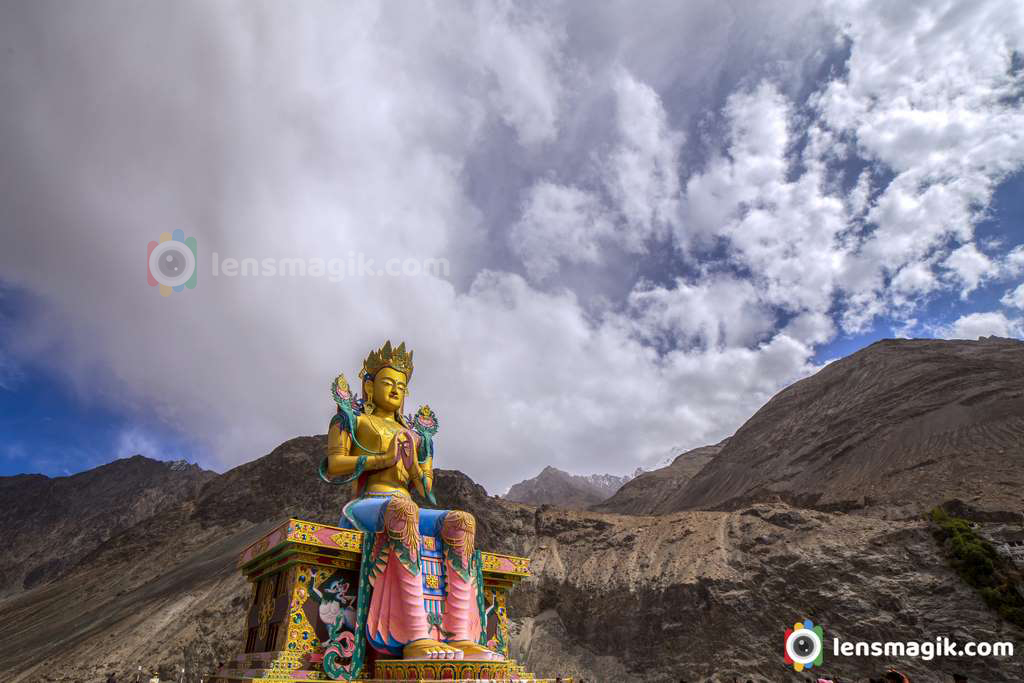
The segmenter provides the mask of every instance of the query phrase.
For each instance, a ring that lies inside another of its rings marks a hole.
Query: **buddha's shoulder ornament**
[[[429,406],[425,404],[414,414],[405,417],[405,421],[418,436],[417,460],[421,465],[433,457],[433,438],[439,427],[439,422],[437,416]],[[426,475],[421,475],[421,484],[424,495],[431,503],[436,504],[436,499],[432,491],[432,484],[427,480]]]
[[[332,382],[332,396],[338,407],[336,414],[331,418],[331,426],[338,424],[340,429],[349,433],[353,441],[362,448],[355,436],[358,416],[363,413],[363,404],[361,400],[357,399],[351,391],[346,378],[343,374],[339,374]],[[328,458],[325,456],[319,467],[318,472],[321,479],[329,483],[341,485],[348,484],[359,479],[365,470],[368,457],[364,454],[359,456],[353,472],[349,475],[334,480],[327,476]]]
[[[414,414],[405,418],[407,423],[421,437],[417,455],[420,463],[424,462],[433,455],[433,437],[437,433],[439,426],[437,415],[426,403]]]
[[[363,401],[355,397],[344,374],[340,374],[332,381],[332,397],[338,407],[338,411],[332,419],[331,424],[337,423],[341,429],[354,437],[358,415],[363,414]]]

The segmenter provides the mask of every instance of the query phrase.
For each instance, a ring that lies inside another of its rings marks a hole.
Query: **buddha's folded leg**
[[[441,536],[444,543],[444,557],[446,574],[447,592],[442,628],[446,632],[448,643],[457,645],[464,650],[466,659],[499,659],[503,657],[478,644],[481,632],[481,621],[478,600],[478,592],[481,588],[477,583],[471,564],[475,545],[475,520],[470,513],[461,511],[450,511],[445,516],[441,526]]]
[[[371,643],[379,649],[385,649],[393,654],[400,654],[403,647],[412,641],[429,638],[429,629],[423,605],[422,579],[420,575],[419,556],[420,536],[418,526],[419,510],[413,501],[403,496],[393,496],[383,511],[372,558],[374,565],[371,575],[372,594],[367,617],[367,635]]]

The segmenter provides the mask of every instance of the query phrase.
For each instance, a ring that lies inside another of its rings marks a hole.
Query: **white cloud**
[[[679,152],[684,137],[668,125],[666,113],[656,92],[624,70],[619,70],[614,80],[620,141],[607,160],[605,183],[614,202],[625,221],[624,242],[633,251],[643,250],[645,241],[652,237],[664,236],[679,222]]]
[[[618,67],[611,78],[616,104],[616,143],[600,162],[593,191],[556,183],[548,179],[537,180],[527,191],[521,215],[509,234],[510,246],[520,258],[532,279],[542,282],[556,272],[560,263],[581,264],[600,264],[604,259],[606,249],[617,249],[636,254],[645,253],[652,238],[667,238],[679,220],[679,150],[684,136],[670,128],[660,98],[649,86],[639,82],[624,69]]]
[[[1019,318],[1009,318],[1001,312],[995,311],[968,314],[960,317],[949,325],[936,327],[933,331],[937,337],[952,339],[975,339],[985,336],[1012,337],[1019,338],[1024,336],[1024,321]]]
[[[938,288],[940,284],[932,269],[932,264],[925,260],[904,264],[891,279],[890,288],[894,303],[897,307],[912,306],[921,295],[931,292]]]
[[[789,337],[801,341],[806,344],[815,346],[823,344],[833,339],[836,333],[836,327],[831,317],[827,312],[813,311],[805,311],[793,317],[787,324],[782,332]]]
[[[550,265],[568,259],[599,263],[604,239],[631,254],[640,249],[639,233],[663,233],[674,219],[680,135],[672,128],[664,101],[634,66],[657,78],[701,52],[666,34],[658,46],[633,45],[619,51],[620,65],[596,63],[605,53],[570,33],[569,15],[530,12],[517,5],[430,7],[347,5],[289,8],[271,4],[194,5],[141,11],[125,34],[120,9],[100,4],[51,16],[40,6],[25,6],[26,21],[0,24],[4,42],[16,46],[1,71],[4,158],[6,215],[18,216],[17,235],[5,232],[0,267],[5,282],[29,292],[34,304],[11,349],[18,356],[59,360],[57,368],[82,394],[127,413],[159,418],[207,447],[205,465],[223,468],[265,453],[289,436],[324,432],[331,410],[325,384],[340,369],[352,374],[369,348],[388,338],[410,342],[418,360],[409,403],[429,401],[442,418],[438,465],[459,468],[498,490],[551,462],[575,471],[629,471],[677,445],[695,446],[724,437],[783,385],[809,372],[812,348],[789,337],[728,328],[723,340],[757,339],[757,345],[661,354],[639,339],[634,321],[613,311],[596,315],[579,301]],[[392,257],[450,257],[454,279],[361,277],[334,283],[315,278],[212,278],[208,267],[212,251],[223,257]],[[142,277],[146,242],[178,227],[199,238],[198,288],[162,299]],[[472,200],[475,186],[525,202],[523,253],[534,273],[552,272],[551,291],[539,291],[498,257],[474,258],[491,239],[507,246],[509,222]],[[560,154],[596,170],[594,185],[556,181]],[[118,449],[154,451],[160,444],[128,433]],[[587,121],[604,121],[608,94],[616,107],[611,126],[588,128]],[[753,15],[719,22],[729,32],[760,21]],[[775,55],[787,44],[807,51],[806,40],[793,38],[768,46]],[[34,32],[13,26],[46,26],[46,42]],[[708,75],[724,69],[701,54]],[[649,21],[631,10],[627,24]],[[475,155],[495,154],[490,166]],[[749,50],[736,56],[757,63]],[[540,228],[556,237],[542,242]]]
[[[165,459],[173,454],[165,453],[161,441],[140,428],[128,428],[120,431],[115,444],[114,453],[115,458],[123,458],[135,455],[141,455],[155,459]]]
[[[371,345],[407,336],[425,360],[413,388],[425,399],[459,373],[463,359],[447,355],[437,325],[452,327],[456,295],[452,283],[434,278],[351,278],[337,284],[314,278],[212,278],[209,265],[212,251],[223,257],[343,258],[356,251],[371,259],[449,257],[454,269],[467,268],[456,247],[483,239],[480,211],[468,201],[462,175],[466,157],[484,130],[506,120],[525,143],[536,144],[557,130],[560,77],[558,62],[559,30],[513,11],[469,7],[448,11],[356,5],[295,8],[243,3],[178,8],[172,21],[157,7],[139,13],[130,36],[119,31],[121,11],[103,4],[54,17],[28,16],[26,25],[46,25],[52,51],[12,22],[2,25],[3,43],[16,46],[0,74],[6,113],[0,133],[5,143],[3,205],[19,217],[15,233],[4,232],[0,269],[6,282],[31,292],[34,308],[11,343],[17,355],[60,359],[57,367],[92,401],[102,401],[141,416],[156,416],[207,446],[207,465],[221,468],[261,455],[291,435],[323,432],[331,410],[324,384],[340,369],[352,373]],[[179,227],[199,239],[199,287],[164,299],[144,284],[145,243]],[[476,447],[449,454],[446,465],[479,472]],[[508,61],[545,70],[545,79],[517,79]],[[441,414],[475,410],[469,402],[438,405]]]
[[[770,310],[761,303],[755,284],[727,275],[709,276],[696,284],[677,281],[672,288],[661,287],[637,288],[630,294],[629,301],[631,316],[637,332],[642,338],[655,340],[671,346],[690,346],[695,344],[712,349],[735,347],[750,347],[769,337],[774,328],[775,319]]]
[[[430,388],[442,405],[455,407],[461,400],[476,409],[450,412],[443,443],[449,448],[454,441],[460,451],[480,448],[479,420],[484,405],[496,415],[486,438],[503,456],[527,459],[535,469],[557,457],[562,465],[574,462],[575,450],[553,451],[550,443],[591,443],[596,425],[619,423],[625,415],[629,426],[614,433],[602,430],[600,445],[592,443],[586,456],[596,471],[614,469],[622,453],[629,452],[633,461],[643,463],[662,456],[669,446],[658,438],[636,439],[636,434],[682,434],[700,444],[729,432],[729,424],[768,399],[778,387],[810,372],[810,348],[779,334],[752,348],[728,347],[670,353],[662,358],[635,336],[632,319],[611,314],[597,321],[590,320],[570,293],[540,293],[518,276],[494,272],[481,273],[468,295],[458,297],[454,311],[439,327],[458,349],[478,350],[464,360],[457,381]]]
[[[1020,284],[1016,288],[1006,291],[1000,301],[1004,306],[1024,309],[1024,284]]]
[[[732,94],[724,111],[728,124],[728,154],[715,157],[704,172],[693,175],[687,182],[686,231],[691,234],[682,237],[699,240],[726,232],[731,235],[736,229],[727,227],[738,219],[741,209],[758,204],[759,193],[766,195],[761,203],[768,204],[785,187],[785,175],[788,164],[785,155],[789,140],[788,124],[789,108],[787,100],[770,83],[764,82],[755,91]]]
[[[918,327],[918,320],[915,318],[911,318],[894,325],[892,328],[893,335],[898,338],[914,338],[914,332]]]
[[[597,264],[601,262],[603,243],[609,242],[614,236],[614,222],[597,196],[574,187],[563,186],[542,180],[530,188],[520,219],[509,233],[512,247],[519,255],[532,279],[543,280],[557,272],[560,262]]]
[[[952,252],[942,264],[951,271],[954,277],[963,284],[960,295],[961,299],[966,300],[969,294],[975,290],[983,280],[994,275],[997,271],[996,265],[984,254],[977,249],[972,242],[961,246]]]
[[[551,141],[557,133],[564,87],[563,80],[561,50],[565,37],[564,29],[553,24],[542,16],[509,2],[475,3],[471,6],[474,22],[472,30],[468,32],[473,51],[482,57],[478,67],[493,77],[495,83],[490,99],[493,107],[508,124],[514,127],[521,141],[528,146]]]
[[[495,490],[552,463],[577,472],[626,472],[661,460],[668,448],[700,446],[729,434],[783,385],[814,371],[815,350],[836,335],[834,315],[848,332],[894,312],[910,326],[920,302],[950,286],[943,263],[963,282],[1005,279],[1024,269],[1024,252],[983,247],[996,272],[988,275],[952,253],[969,243],[997,182],[1022,163],[1020,112],[1010,101],[1009,49],[1021,43],[1016,4],[973,3],[959,15],[888,3],[835,5],[830,9],[852,42],[848,68],[808,104],[795,99],[837,43],[815,3],[751,5],[738,13],[728,6],[651,3],[640,13],[629,3],[526,6],[508,2],[446,6],[349,4],[293,7],[245,2],[147,7],[124,33],[121,9],[97,2],[84,9],[23,5],[23,20],[0,23],[0,39],[13,47],[0,68],[2,205],[11,222],[0,249],[0,278],[27,293],[33,305],[10,339],[10,356],[50,363],[90,399],[144,416],[156,415],[206,446],[209,466],[226,467],[266,452],[294,434],[323,432],[331,411],[325,384],[339,369],[354,373],[366,351],[386,338],[409,341],[418,359],[410,403],[429,401],[442,417],[438,465],[461,469]],[[452,261],[453,278],[248,279],[200,276],[198,288],[163,299],[143,284],[144,243],[178,227],[198,237],[201,265],[216,251],[223,257],[445,257]],[[586,287],[562,271],[568,263],[611,282],[607,305],[594,306]],[[842,165],[859,160],[868,164],[851,193],[842,192]],[[158,448],[129,433],[121,450]]]
[[[825,166],[817,159],[807,155],[801,175],[789,178],[792,161],[786,154],[791,145],[791,104],[773,85],[765,82],[753,90],[731,95],[724,112],[728,123],[728,145],[724,153],[712,159],[706,170],[691,177],[687,184],[687,207],[684,239],[696,250],[711,237],[717,240],[727,238],[732,251],[729,259],[748,270],[762,305],[778,307],[796,314],[822,315],[831,307],[837,279],[843,268],[846,258],[841,237],[849,219],[843,200],[830,192]],[[818,323],[810,336],[817,344],[827,340],[828,326]]]
[[[1004,277],[1011,278],[1016,277],[1024,273],[1024,245],[1019,245],[1013,249],[1000,259],[999,265],[1000,273]]]
[[[856,185],[848,198],[849,211],[852,216],[861,217],[868,207],[872,189],[871,178],[871,174],[869,169],[865,169],[860,174]]]
[[[843,286],[853,293],[843,323],[848,330],[861,330],[876,316],[907,305],[906,288],[896,289],[899,300],[893,301],[883,287],[884,276],[911,267],[903,283],[931,287],[932,279],[923,277],[922,268],[932,268],[953,250],[972,241],[974,224],[979,220],[996,184],[1024,162],[1024,112],[1013,100],[1021,85],[1010,69],[1011,56],[1024,46],[1024,10],[1019,3],[999,2],[898,4],[868,1],[830,4],[830,9],[852,43],[847,72],[813,98],[826,126],[855,140],[858,154],[894,172],[896,177],[881,191],[867,212],[868,233],[857,252],[857,262]],[[986,275],[979,258],[963,252],[949,263],[969,294]]]

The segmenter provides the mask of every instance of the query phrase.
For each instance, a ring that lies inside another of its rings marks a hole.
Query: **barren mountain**
[[[1003,621],[951,572],[922,520],[899,521],[792,508],[783,503],[754,505],[730,512],[690,511],[654,517],[625,516],[543,508],[536,513],[526,546],[538,578],[516,593],[512,608],[520,623],[516,646],[535,671],[564,671],[588,681],[615,683],[626,681],[756,681],[760,683],[805,680],[782,663],[783,631],[793,622],[807,617],[824,626],[826,637],[849,641],[931,641],[943,633],[958,641],[1007,641],[1024,647],[1024,633]],[[815,675],[846,682],[878,677],[890,665],[907,672],[915,683],[937,683],[951,679],[951,672],[965,670],[974,681],[1024,681],[1024,663],[1020,659],[932,660],[827,657]]]
[[[796,618],[810,617],[825,624],[829,636],[852,640],[929,639],[943,633],[966,640],[1009,640],[1024,648],[1024,635],[1006,624],[947,568],[922,520],[895,521],[762,504],[731,512],[685,512],[651,518],[533,507],[493,498],[461,473],[441,470],[436,481],[441,507],[468,509],[478,517],[481,547],[533,557],[535,576],[515,590],[510,608],[515,620],[515,655],[535,672],[568,674],[598,682],[704,680],[789,680],[779,653],[783,629]],[[139,666],[187,667],[191,681],[237,649],[247,589],[233,566],[237,552],[264,533],[273,522],[290,515],[331,523],[347,494],[317,481],[312,471],[324,452],[324,437],[304,437],[288,441],[268,455],[208,481],[195,498],[165,509],[108,539],[57,580],[0,602],[0,666],[9,681],[95,681],[110,669],[126,675]],[[1024,662],[987,659],[972,664],[980,681],[1016,681],[1024,677]],[[879,672],[881,662],[853,659],[830,661],[826,672],[847,678]],[[906,661],[901,666],[932,681],[939,670],[934,662]]]
[[[663,505],[662,510],[705,509],[736,509],[757,501],[784,500],[796,505],[828,510],[867,508],[896,515],[914,513],[952,499],[960,499],[984,511],[1021,513],[1024,482],[1024,342],[988,337],[977,341],[883,340],[826,366],[821,371],[782,390],[744,424],[716,457]]]
[[[183,461],[162,462],[135,455],[73,476],[52,478],[41,475],[23,475],[0,478],[0,524],[5,531],[5,552],[0,559],[0,595],[35,586],[62,575],[81,558],[111,537],[166,508],[195,496],[201,485],[217,475]]]
[[[594,511],[614,512],[623,514],[646,515],[670,512],[672,503],[677,493],[709,462],[721,451],[728,439],[717,444],[693,449],[679,455],[668,466],[640,474],[634,479],[624,484],[613,496],[591,507]]]
[[[335,524],[350,489],[323,484],[314,474],[327,446],[325,436],[293,438],[265,456],[220,475],[209,473],[205,484],[191,495],[165,501],[151,515],[113,534],[75,561],[68,560],[59,578],[8,597],[0,605],[0,671],[6,672],[3,681],[95,681],[111,670],[124,674],[123,680],[134,680],[135,667],[186,667],[190,673],[206,671],[236,652],[247,593],[244,581],[233,565],[239,552],[282,519],[291,516]],[[437,471],[437,499],[442,506],[476,511],[480,544],[499,551],[514,551],[512,534],[494,532],[496,526],[503,529],[513,520],[499,502],[459,472]],[[83,473],[103,491],[116,487],[124,462]],[[9,514],[7,529],[33,528],[33,507],[22,519]],[[156,480],[164,463],[136,458],[134,464],[153,469]],[[0,478],[0,486],[15,489],[23,477]],[[95,507],[117,509],[117,497],[107,497]],[[57,540],[50,539],[55,552],[61,547]]]
[[[967,640],[1009,640],[1024,648],[1024,635],[1001,620],[945,564],[923,521],[890,521],[838,513],[794,509],[782,503],[755,505],[731,512],[686,512],[654,517],[626,516],[520,505],[492,497],[460,473],[441,470],[437,482],[442,506],[468,509],[478,516],[482,547],[533,557],[535,576],[512,592],[516,657],[535,672],[567,674],[597,682],[753,679],[760,682],[790,680],[780,654],[783,629],[797,618],[809,617],[825,624],[828,636],[854,640],[929,640],[940,634]],[[163,511],[110,538],[58,580],[0,602],[0,667],[7,681],[96,681],[111,669],[127,676],[139,666],[187,667],[189,682],[238,649],[247,588],[233,567],[236,553],[287,515],[332,523],[346,494],[317,481],[312,473],[325,448],[323,436],[290,440],[266,456],[209,481],[196,498]],[[986,659],[972,663],[972,673],[985,682],[1016,681],[1024,677],[1024,662]],[[880,672],[883,662],[852,658],[829,661],[823,672],[847,680]],[[938,680],[939,664],[912,660],[900,665],[925,681]]]
[[[535,505],[548,504],[569,508],[584,508],[608,499],[624,484],[631,479],[627,476],[603,475],[582,476],[570,474],[551,466],[547,466],[535,477],[513,485],[504,497],[507,500]]]

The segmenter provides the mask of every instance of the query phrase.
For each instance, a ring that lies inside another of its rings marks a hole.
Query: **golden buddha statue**
[[[479,554],[475,549],[475,520],[469,512],[422,509],[411,498],[411,490],[433,503],[433,437],[438,428],[437,416],[425,405],[413,416],[403,416],[404,403],[413,371],[413,355],[403,343],[394,349],[389,341],[366,357],[361,371],[362,399],[355,399],[343,375],[337,377],[332,388],[338,408],[328,433],[328,454],[319,474],[331,483],[352,483],[355,497],[344,507],[340,527],[359,529],[368,535],[362,564],[371,593],[359,611],[359,623],[368,644],[382,654],[409,659],[453,659],[500,660],[503,656],[483,646],[485,617]]]

